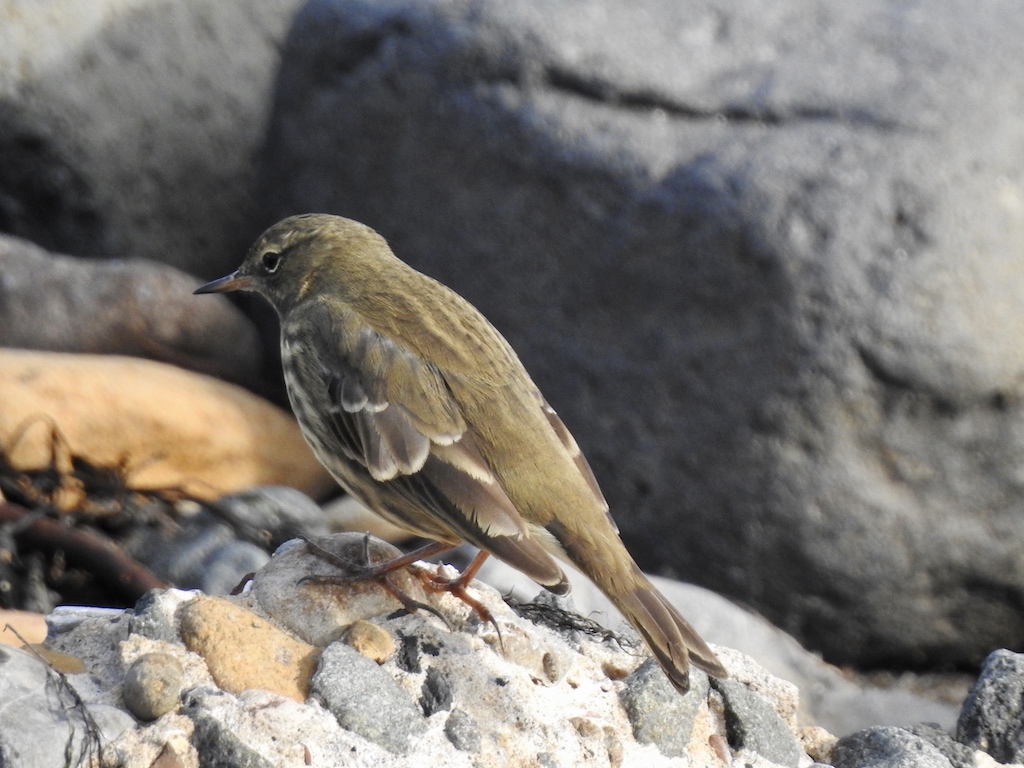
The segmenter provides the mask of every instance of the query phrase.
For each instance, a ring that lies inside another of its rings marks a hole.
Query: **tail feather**
[[[689,689],[689,660],[709,674],[721,678],[728,677],[728,673],[711,649],[692,627],[654,586],[636,569],[636,577],[624,591],[608,594],[633,627],[639,632],[672,683],[684,695]]]
[[[570,590],[570,584],[564,573],[555,560],[535,538],[517,538],[510,536],[494,536],[487,540],[486,547],[489,552],[520,571],[555,594],[566,595]]]

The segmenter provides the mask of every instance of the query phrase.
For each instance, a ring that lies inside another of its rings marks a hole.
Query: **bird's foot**
[[[360,581],[372,581],[377,583],[403,605],[404,610],[411,612],[423,609],[440,619],[452,630],[451,622],[436,609],[407,595],[387,579],[390,574],[419,561],[451,549],[451,545],[440,543],[432,543],[401,556],[373,563],[370,552],[371,537],[368,533],[363,540],[360,562],[356,562],[327,550],[303,536],[298,536],[313,554],[337,567],[343,573],[336,575],[312,575],[301,578],[299,583],[346,585]],[[488,608],[469,594],[467,588],[488,556],[487,551],[480,551],[464,572],[454,578],[449,578],[438,573],[430,573],[417,569],[413,572],[429,592],[448,592],[471,608],[481,621],[491,624],[497,633],[499,644],[504,652],[503,640],[499,626]]]
[[[491,624],[497,634],[499,645],[504,653],[502,634],[499,626],[489,609],[482,603],[468,593],[467,587],[490,554],[482,550],[464,571],[453,579],[443,575],[439,571],[432,574],[420,571],[416,574],[427,590],[434,592],[447,592],[471,608],[481,621]]]
[[[338,555],[323,548],[303,536],[298,536],[313,554],[340,569],[344,573],[339,575],[312,575],[301,578],[298,583],[329,584],[343,586],[362,581],[372,581],[378,584],[401,604],[405,610],[411,613],[423,610],[439,618],[451,630],[451,624],[446,617],[433,607],[411,597],[393,584],[387,577],[392,573],[419,560],[450,548],[446,545],[434,544],[428,545],[405,555],[377,563],[372,563],[370,553],[370,534],[363,538],[362,557],[363,563],[358,563]]]

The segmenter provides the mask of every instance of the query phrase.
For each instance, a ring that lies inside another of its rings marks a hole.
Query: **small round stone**
[[[481,749],[481,735],[479,727],[471,715],[460,709],[454,709],[449,715],[445,725],[445,733],[451,743],[458,749],[465,752],[475,753]]]
[[[131,713],[140,720],[151,721],[177,708],[180,702],[183,682],[183,669],[181,663],[174,656],[164,653],[150,653],[139,658],[129,667],[123,684],[122,695],[126,706]]]

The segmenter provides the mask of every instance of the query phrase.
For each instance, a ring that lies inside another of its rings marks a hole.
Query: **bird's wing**
[[[617,534],[618,527],[611,515],[609,506],[600,488],[596,478],[589,464],[571,433],[554,410],[538,392],[537,395],[540,399],[542,409],[549,422],[589,487],[599,505],[605,512],[609,521]]]
[[[377,333],[353,313],[340,308],[313,308],[300,321],[311,347],[303,376],[310,385],[320,387],[329,411],[326,424],[338,448],[387,490],[376,498],[389,505],[390,518],[408,519],[413,530],[425,528],[414,523],[422,515],[430,516],[431,522],[494,554],[553,591],[563,594],[570,588],[566,576],[542,543],[532,537],[520,514],[480,452],[476,440],[440,370],[394,340]]]
[[[350,311],[320,307],[303,324],[311,329],[322,380],[330,401],[332,427],[347,457],[363,465],[375,481],[388,482],[397,491],[415,496],[414,500],[453,530],[469,540],[496,536],[527,537],[527,528],[521,516],[481,454],[460,409],[440,370],[391,338],[381,335]]]

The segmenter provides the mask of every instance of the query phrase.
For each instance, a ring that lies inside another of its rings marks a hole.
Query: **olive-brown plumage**
[[[451,290],[400,261],[376,232],[357,222],[335,216],[311,214],[284,219],[260,236],[237,271],[196,291],[252,290],[266,297],[280,314],[283,367],[290,399],[304,434],[317,456],[345,489],[386,519],[421,536],[454,546],[464,540],[493,554],[555,592],[569,591],[558,559],[574,564],[610,598],[645,640],[676,688],[688,690],[688,658],[715,677],[728,674],[706,644],[640,571],[624,547],[593,474],[568,430],[544,399],[509,344],[475,308]]]

